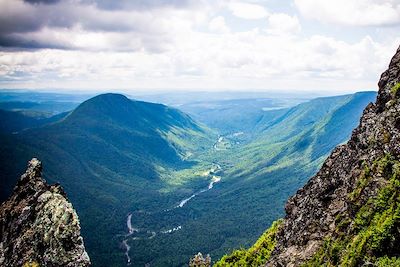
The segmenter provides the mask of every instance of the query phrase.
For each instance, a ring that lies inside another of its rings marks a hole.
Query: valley
[[[0,0],[0,267],[322,267],[400,267],[400,0],[358,0],[336,1],[296,0],[276,1],[252,0]]]
[[[181,105],[190,115],[168,106],[129,99],[119,94],[106,94],[97,96],[81,103],[72,111],[45,124],[31,126],[15,134],[3,133],[0,157],[4,164],[0,168],[3,174],[2,178],[1,199],[7,197],[26,161],[34,155],[42,160],[45,167],[44,177],[49,181],[62,184],[79,214],[86,247],[95,266],[126,266],[128,262],[133,266],[183,266],[191,256],[200,251],[209,254],[216,259],[236,248],[250,246],[273,221],[282,216],[284,202],[315,173],[325,158],[336,145],[346,141],[357,124],[363,108],[376,97],[376,92],[362,92],[357,94],[304,100],[225,100],[205,105],[196,103],[196,109],[189,110],[190,104]]]
[[[122,240],[123,249],[125,250],[125,254],[127,262],[127,265],[131,265],[132,261],[130,256],[131,250],[131,246],[127,243],[130,241],[140,240],[147,239],[152,239],[158,235],[156,234],[171,234],[182,229],[183,225],[179,225],[166,230],[162,230],[157,233],[156,231],[152,230],[144,230],[137,228],[132,224],[132,219],[133,215],[131,212],[127,217],[126,225],[129,232],[124,236],[126,238]],[[205,193],[213,188],[215,184],[221,181],[221,177],[216,174],[221,171],[220,164],[214,163],[213,167],[203,173],[204,176],[212,176],[211,180],[206,188],[201,189],[190,196],[180,201],[178,205],[172,208],[164,210],[164,213],[168,213],[172,217],[174,210],[184,207],[187,203],[199,195]],[[147,211],[143,212],[148,214],[152,212]],[[152,228],[149,225],[148,228]]]

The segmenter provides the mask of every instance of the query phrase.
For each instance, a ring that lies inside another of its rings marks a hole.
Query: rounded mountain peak
[[[129,114],[135,113],[135,101],[130,100],[125,96],[121,94],[107,93],[96,96],[85,101],[76,108],[68,117],[65,121],[72,121],[89,118],[103,120],[107,118],[118,119],[125,116]]]
[[[122,127],[126,127],[138,129],[150,128],[157,129],[165,129],[173,126],[197,128],[197,125],[185,114],[173,108],[168,107],[162,104],[151,103],[147,102],[132,100],[121,94],[106,93],[96,96],[82,103],[63,121],[67,124],[76,124],[80,127],[86,127],[96,125],[118,125]]]

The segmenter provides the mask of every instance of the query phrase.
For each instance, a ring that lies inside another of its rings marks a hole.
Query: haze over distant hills
[[[105,94],[94,97],[82,103],[73,110],[48,123],[37,125],[27,125],[17,133],[3,132],[0,158],[4,163],[0,168],[2,175],[2,200],[8,195],[17,177],[24,168],[25,162],[33,156],[39,157],[45,166],[44,177],[51,182],[58,182],[62,184],[80,216],[83,234],[89,255],[95,266],[126,266],[126,243],[130,248],[128,254],[134,266],[142,266],[147,263],[157,266],[181,266],[197,251],[209,252],[214,257],[218,257],[237,247],[250,245],[272,222],[283,214],[283,202],[314,173],[333,147],[347,140],[365,105],[375,99],[376,92],[364,92],[351,95],[320,98],[310,101],[291,99],[236,99],[212,101],[207,106],[205,101],[181,106],[201,122],[197,122],[181,111],[164,105],[132,100],[118,94]],[[127,224],[131,223],[132,232],[128,234]],[[15,118],[24,115],[15,112]]]
[[[239,267],[400,267],[400,0],[282,0],[0,0],[0,267]],[[391,57],[389,68],[381,74]]]

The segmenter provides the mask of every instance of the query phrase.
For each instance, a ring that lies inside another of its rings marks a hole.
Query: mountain
[[[32,159],[29,163],[28,168],[25,173],[19,180],[11,197],[0,206],[0,266],[58,266],[81,267],[90,266],[90,260],[84,246],[82,237],[80,235],[80,226],[79,219],[71,204],[67,199],[63,189],[58,185],[54,185],[50,186],[42,179],[41,174],[42,167],[41,162],[36,159]]]
[[[223,137],[223,142],[231,142],[229,148],[219,146],[208,156],[220,165],[223,171],[221,182],[207,195],[200,196],[186,207],[191,214],[195,214],[195,220],[189,222],[185,225],[191,229],[196,229],[196,234],[208,240],[201,251],[209,254],[214,258],[229,252],[234,247],[249,247],[265,229],[269,225],[284,214],[284,204],[288,197],[294,193],[307,182],[308,177],[315,174],[328,155],[335,146],[348,140],[351,134],[351,130],[358,124],[363,109],[367,104],[376,99],[376,92],[364,92],[349,95],[319,98],[298,105],[287,110],[277,118],[272,120],[264,119],[262,128],[261,122],[254,131],[258,132],[255,139],[245,143],[237,144],[231,135]],[[177,243],[183,231],[175,234]]]
[[[10,90],[2,89],[0,92],[0,109],[10,111],[16,111],[32,117],[50,117],[62,113],[70,111],[77,107],[79,104],[93,96],[92,94],[68,93],[61,93],[41,92],[26,90]]]
[[[24,161],[34,156],[41,158],[46,166],[44,176],[48,181],[62,184],[81,218],[82,232],[87,249],[95,266],[125,266],[128,260],[132,266],[183,266],[196,251],[203,251],[215,258],[227,253],[232,247],[249,246],[264,230],[272,222],[283,215],[283,206],[287,198],[306,182],[305,178],[315,173],[333,147],[347,140],[358,121],[364,106],[376,97],[376,92],[364,92],[351,95],[315,99],[290,108],[275,110],[263,110],[256,105],[254,110],[261,110],[256,121],[252,119],[253,113],[243,113],[239,121],[245,121],[249,115],[247,131],[254,133],[244,141],[235,125],[239,125],[229,109],[224,119],[231,129],[229,134],[219,136],[213,131],[178,110],[163,105],[131,100],[119,94],[103,94],[85,101],[65,117],[54,123],[8,135],[4,134],[0,148],[0,158],[4,164],[0,165],[1,179],[0,196],[7,196],[15,182],[14,178],[24,167]],[[245,109],[253,100],[230,102],[233,110]],[[340,121],[340,128],[335,127]]]
[[[263,124],[262,120],[271,120],[285,113],[289,107],[293,107],[300,103],[309,100],[302,98],[261,98],[256,98],[227,99],[217,100],[208,99],[203,101],[199,100],[193,102],[181,104],[177,107],[181,110],[191,115],[195,119],[205,124],[213,129],[218,129],[220,134],[225,135],[241,132],[241,139],[246,141],[254,137],[257,132],[254,127],[258,124]]]
[[[2,110],[0,108],[0,122],[1,120],[0,129],[0,133],[13,133],[27,129],[39,127],[48,124],[53,123],[65,117],[69,113],[67,112],[58,114],[47,118],[32,116],[27,115],[22,112]]]
[[[85,101],[72,112],[58,122],[38,128],[27,130],[9,137],[10,141],[5,143],[4,151],[11,154],[19,152],[11,146],[11,151],[7,151],[7,144],[15,145],[15,143],[24,148],[28,154],[38,154],[50,159],[50,169],[61,164],[60,159],[67,159],[75,164],[75,169],[59,166],[69,170],[75,176],[83,169],[98,177],[96,170],[102,171],[109,170],[115,174],[126,173],[140,177],[144,177],[148,180],[160,178],[155,170],[155,165],[170,165],[177,168],[191,164],[186,158],[202,148],[202,144],[209,142],[207,129],[195,123],[191,118],[175,109],[169,108],[163,105],[130,100],[124,96],[116,94],[104,94]],[[54,156],[60,154],[60,158]]]
[[[232,150],[231,152],[239,154],[240,161],[246,164],[246,168],[243,168],[245,174],[253,174],[265,172],[269,167],[287,166],[294,162],[298,162],[302,161],[308,165],[313,162],[318,165],[326,158],[328,153],[337,145],[348,140],[352,130],[357,124],[362,113],[363,108],[369,103],[375,100],[376,96],[376,92],[362,92],[356,94],[340,96],[319,98],[300,104],[288,110],[279,116],[271,116],[265,115],[258,124],[254,126],[254,131],[257,132],[257,137],[248,144],[238,150]]]
[[[126,226],[126,217],[132,210],[155,209],[165,209],[187,196],[188,193],[208,183],[208,177],[198,176],[188,178],[174,175],[176,171],[188,168],[197,162],[191,159],[203,150],[213,145],[214,133],[207,128],[194,122],[190,117],[175,109],[162,105],[130,100],[124,96],[116,94],[103,94],[85,101],[66,117],[57,122],[37,128],[29,129],[2,139],[0,155],[5,164],[0,167],[2,174],[2,198],[6,197],[14,182],[14,175],[24,166],[23,162],[33,155],[43,160],[47,167],[44,173],[45,180],[62,184],[81,217],[82,233],[85,238],[87,249],[95,266],[125,265],[124,251],[119,247]],[[176,183],[181,185],[177,191]]]
[[[382,75],[379,82],[379,92],[375,104],[370,104],[365,108],[358,127],[353,131],[350,139],[346,144],[336,147],[323,164],[320,170],[292,197],[287,202],[285,207],[286,213],[285,218],[274,223],[249,250],[237,250],[221,259],[215,266],[400,266],[399,248],[400,236],[400,198],[399,194],[400,156],[399,148],[400,144],[399,110],[400,84],[400,47],[392,59],[388,69]]]

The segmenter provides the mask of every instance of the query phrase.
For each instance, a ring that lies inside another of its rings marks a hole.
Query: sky
[[[245,0],[170,0],[0,0],[0,88],[6,89],[75,90],[96,90],[143,91],[148,92],[168,90],[197,91],[213,91],[228,90],[247,91],[323,92],[330,94],[368,90],[376,90],[377,81],[400,44],[400,0]]]

